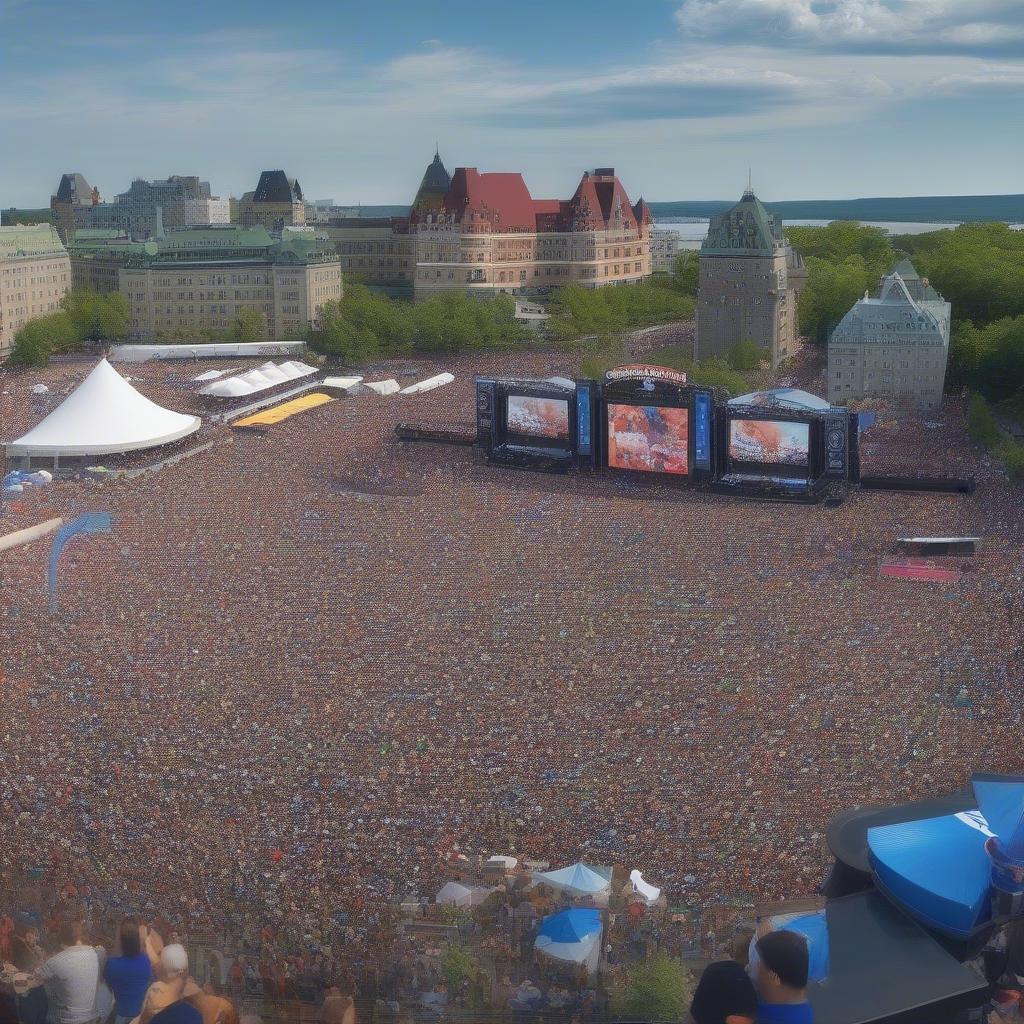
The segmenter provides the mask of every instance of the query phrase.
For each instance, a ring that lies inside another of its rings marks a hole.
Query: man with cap
[[[803,935],[785,929],[764,934],[755,944],[757,959],[755,981],[758,997],[758,1024],[813,1024],[813,1011],[807,1000],[809,957],[807,942]]]

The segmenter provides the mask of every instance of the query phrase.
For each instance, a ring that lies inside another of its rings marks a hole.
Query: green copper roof
[[[334,247],[328,240],[317,238],[312,230],[297,232],[286,231],[280,239],[271,235],[264,226],[219,225],[168,232],[164,237],[143,242],[76,237],[71,247],[72,254],[79,258],[105,259],[128,266],[253,261],[302,264],[331,261],[337,258]]]
[[[700,251],[701,255],[770,256],[785,244],[781,218],[768,212],[752,191],[746,191],[738,203],[727,211],[711,218],[708,233]]]
[[[54,227],[50,224],[0,226],[0,258],[17,258],[29,256],[56,254],[63,254],[65,249]]]

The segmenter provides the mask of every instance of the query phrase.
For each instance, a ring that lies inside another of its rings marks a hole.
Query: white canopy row
[[[231,398],[247,396],[270,388],[289,381],[304,378],[316,373],[316,368],[295,360],[290,360],[277,365],[269,361],[257,368],[223,380],[216,380],[200,390],[200,394],[222,398]]]

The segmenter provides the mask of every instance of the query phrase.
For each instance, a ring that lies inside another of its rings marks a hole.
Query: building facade
[[[682,248],[681,235],[678,230],[663,226],[653,225],[651,231],[651,253],[652,273],[673,273],[675,260]]]
[[[650,235],[652,216],[643,199],[633,206],[612,167],[585,172],[571,200],[539,200],[532,198],[520,173],[482,173],[470,166],[456,169],[439,208],[421,215],[412,213],[410,227],[416,235],[416,270],[413,290],[417,299],[451,288],[479,294],[505,293],[538,296],[570,283],[589,288],[641,282],[651,274]]]
[[[698,360],[724,356],[735,343],[748,340],[769,351],[773,368],[800,349],[797,318],[797,299],[807,279],[802,259],[785,240],[781,218],[768,212],[750,189],[733,208],[710,219],[708,234],[700,250],[696,332],[696,353]]]
[[[306,206],[299,181],[288,177],[283,170],[262,171],[256,189],[251,193],[246,193],[238,203],[237,221],[244,227],[264,226],[269,232],[279,232],[286,226],[304,226],[306,222]]]
[[[342,298],[341,265],[330,244],[307,229],[285,230],[280,237],[272,237],[263,225],[249,228],[233,225],[180,229],[146,242],[82,238],[70,248],[73,283],[102,292],[119,291],[128,297],[131,335],[138,340],[150,340],[165,336],[196,336],[229,330],[241,310],[252,309],[264,315],[266,338],[276,340],[301,337],[316,320],[323,303]]]
[[[570,200],[534,200],[520,173],[482,173],[473,168],[459,168],[450,176],[437,153],[421,181],[407,217],[386,218],[332,218],[323,232],[334,241],[346,276],[365,283],[411,290],[417,299],[443,290],[457,289],[480,294],[506,293],[536,297],[570,282],[592,287],[641,281],[651,274],[650,211],[642,199],[634,207],[611,168],[586,173]]]
[[[926,280],[919,277],[909,260],[904,260],[889,274],[882,278],[877,296],[860,299],[832,332],[828,345],[828,399],[834,406],[856,398],[875,397],[928,409],[941,406],[949,348],[951,306]]]
[[[173,175],[165,180],[146,181],[142,179],[134,180],[127,191],[117,195],[112,203],[101,203],[98,190],[92,189],[80,174],[63,175],[56,194],[51,199],[51,209],[58,227],[64,229],[62,237],[70,239],[69,231],[94,230],[115,231],[133,240],[144,240],[158,236],[165,230],[230,222],[229,201],[212,196],[210,184],[194,176]],[[83,191],[89,197],[87,202],[80,201]]]
[[[0,227],[0,360],[6,358],[12,348],[15,334],[29,320],[58,311],[61,299],[71,287],[72,273],[68,254],[53,226],[48,223],[29,226]]]

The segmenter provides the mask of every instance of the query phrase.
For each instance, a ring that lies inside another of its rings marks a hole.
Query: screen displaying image
[[[730,457],[737,461],[782,465],[805,466],[809,464],[809,427],[808,423],[751,419],[747,420],[734,419],[730,423]]]
[[[608,404],[608,465],[613,468],[684,475],[688,474],[688,409],[684,408]]]
[[[550,398],[510,395],[507,400],[506,427],[510,433],[556,440],[568,440],[570,435],[569,414],[569,404],[567,400]]]

